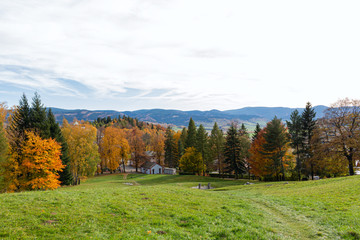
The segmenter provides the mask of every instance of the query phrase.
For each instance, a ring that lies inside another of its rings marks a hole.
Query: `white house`
[[[150,162],[148,161],[141,165],[141,172],[147,174],[162,174],[163,172],[163,167],[158,164],[154,162]]]
[[[163,173],[166,174],[175,175],[176,173],[176,169],[174,168],[164,168]]]

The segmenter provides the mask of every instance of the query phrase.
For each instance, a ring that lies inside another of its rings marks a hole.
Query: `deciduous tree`
[[[347,161],[349,173],[350,175],[354,175],[354,160],[360,156],[360,100],[358,100],[345,98],[336,102],[337,103],[332,104],[330,108],[326,110],[325,119],[325,124],[329,132],[328,140],[324,142],[334,154],[339,153],[343,156],[345,161]]]
[[[136,172],[137,172],[139,167],[145,156],[145,145],[142,138],[142,134],[141,130],[136,127],[134,127],[131,131],[129,138],[129,142],[132,154],[132,157],[135,163]]]
[[[79,123],[75,118],[73,123],[69,124],[66,119],[63,120],[62,131],[63,135],[68,143],[70,159],[71,159],[70,164],[71,170],[73,177],[73,184],[80,184],[80,179],[89,176],[93,176],[97,168],[97,164],[99,163],[99,159],[98,147],[96,143],[96,128],[91,125],[87,123]]]
[[[200,176],[201,172],[205,171],[202,158],[201,153],[198,152],[194,147],[190,147],[185,150],[185,154],[181,157],[179,164],[180,169],[185,172],[198,173]]]
[[[32,132],[25,131],[26,138],[20,155],[15,151],[10,151],[12,154],[9,161],[6,166],[5,179],[7,186],[7,192],[39,189],[42,190],[54,189],[60,186],[60,184],[58,172],[62,170],[64,166],[62,165],[60,157],[61,153],[60,146],[54,139],[43,139]]]
[[[119,167],[122,162],[124,167],[130,153],[130,147],[124,133],[123,133],[121,129],[113,127],[106,127],[104,133],[104,135],[102,139],[100,144],[101,148],[100,155],[101,159],[107,163],[107,166],[111,172],[115,172],[115,170]]]

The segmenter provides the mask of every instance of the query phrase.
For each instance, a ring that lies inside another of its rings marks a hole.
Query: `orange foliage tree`
[[[125,164],[128,158],[130,151],[130,147],[124,133],[121,129],[113,127],[107,127],[104,131],[104,135],[100,142],[100,153],[101,161],[105,162],[105,166],[111,171],[114,172],[118,168],[121,163],[123,163],[123,170],[125,170]]]
[[[164,154],[164,147],[165,139],[164,132],[162,131],[152,131],[151,134],[151,138],[150,142],[151,144],[151,148],[150,148],[155,154],[158,164],[162,164],[162,161],[161,161]]]
[[[263,176],[270,175],[271,173],[271,164],[272,164],[271,160],[264,155],[264,146],[265,142],[266,142],[264,137],[265,129],[262,129],[258,134],[256,139],[255,139],[251,145],[249,152],[250,152],[250,157],[248,160],[249,163],[251,168],[250,171],[253,174],[258,177]]]
[[[141,130],[139,128],[135,127],[129,132],[128,133],[128,137],[131,150],[132,154],[132,159],[133,159],[135,163],[136,173],[138,170],[139,166],[143,159],[145,159],[145,145],[142,138],[143,134]]]
[[[57,179],[59,178],[58,172],[63,170],[64,166],[60,158],[61,152],[61,147],[54,139],[43,139],[32,132],[26,131],[25,134],[26,139],[20,155],[17,151],[12,151],[10,146],[10,153],[12,153],[10,158],[5,165],[5,181],[7,185],[7,192],[39,189],[42,190],[55,189],[59,187],[61,182]]]

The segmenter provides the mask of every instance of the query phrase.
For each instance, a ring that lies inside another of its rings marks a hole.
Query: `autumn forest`
[[[30,104],[25,94],[21,98],[18,106],[10,108],[3,102],[0,107],[0,192],[15,192],[31,190],[46,190],[55,189],[63,185],[78,185],[93,175],[109,174],[126,171],[126,165],[131,164],[138,172],[141,165],[148,161],[154,161],[163,166],[179,169],[180,174],[184,174],[238,179],[243,178],[265,181],[299,181],[317,178],[329,178],[355,174],[360,145],[360,101],[346,99],[340,100],[327,109],[323,118],[317,118],[311,104],[307,103],[304,112],[293,111],[289,121],[284,122],[276,116],[262,128],[258,123],[254,131],[249,132],[245,125],[233,122],[226,131],[219,128],[216,121],[210,133],[206,131],[203,125],[197,125],[190,117],[189,126],[177,131],[168,126],[144,122],[126,116],[99,118],[92,122],[75,119],[69,123],[65,118],[61,124],[57,123],[51,109],[46,108],[36,92]]]

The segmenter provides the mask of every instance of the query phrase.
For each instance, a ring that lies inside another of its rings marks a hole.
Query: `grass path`
[[[320,227],[313,221],[311,221],[302,215],[294,215],[290,213],[290,209],[278,206],[265,200],[256,199],[252,199],[252,203],[256,203],[252,206],[259,209],[268,215],[269,220],[269,224],[272,224],[281,238],[288,239],[319,239],[323,236],[325,239],[325,236]]]

